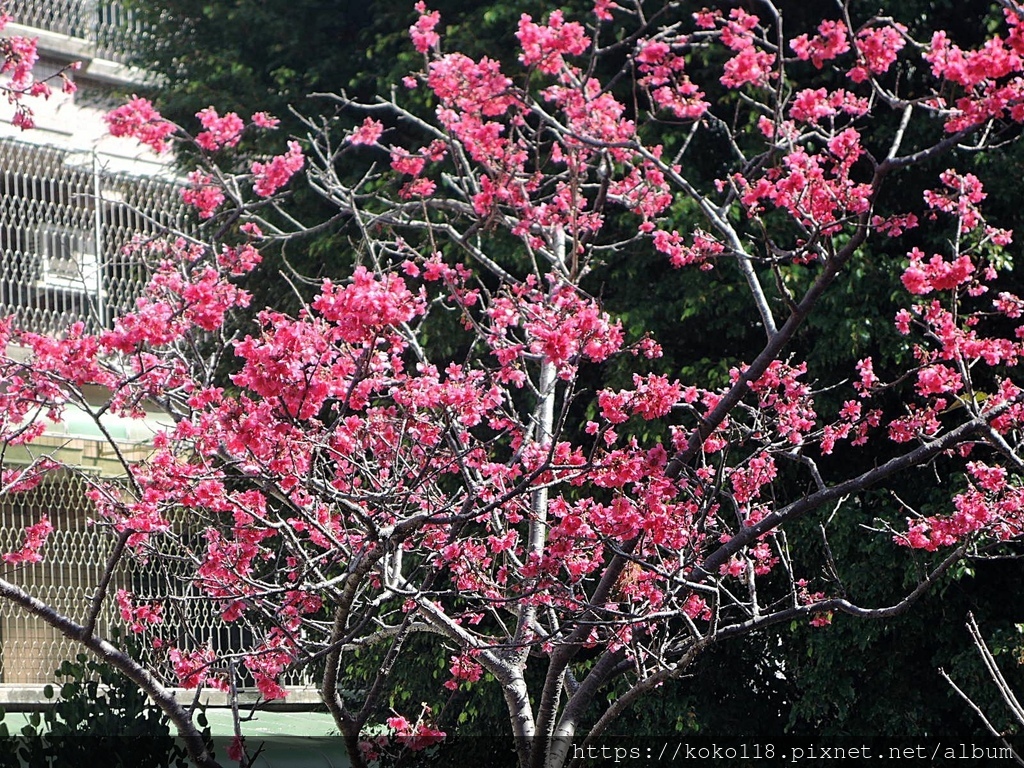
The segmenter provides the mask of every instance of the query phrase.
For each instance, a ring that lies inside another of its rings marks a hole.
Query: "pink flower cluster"
[[[809,385],[798,380],[808,372],[806,363],[794,366],[775,359],[760,378],[749,383],[750,390],[758,395],[758,406],[766,412],[773,413],[773,430],[778,432],[785,440],[792,444],[800,444],[808,433],[814,429],[817,418]],[[730,373],[735,379],[738,372],[734,371]]]
[[[410,291],[405,281],[397,275],[378,276],[361,266],[354,270],[350,284],[343,287],[336,286],[329,280],[324,281],[320,295],[314,299],[312,306],[327,321],[336,325],[333,337],[352,345],[373,344],[387,328],[401,325],[424,311],[422,297]]]
[[[680,119],[697,119],[704,115],[709,107],[700,88],[693,84],[685,71],[685,57],[672,48],[686,43],[685,38],[679,38],[670,43],[660,40],[640,40],[635,58],[639,71],[642,75],[637,84],[650,90],[652,100],[659,109],[667,109]]]
[[[425,54],[432,49],[437,47],[439,42],[439,36],[434,30],[440,20],[440,15],[438,11],[427,12],[425,2],[420,0],[414,5],[415,9],[420,15],[416,22],[409,30],[411,38],[417,51]]]
[[[687,246],[682,235],[676,229],[669,232],[657,228],[652,234],[652,242],[656,250],[668,256],[672,265],[677,268],[698,263],[703,271],[713,268],[713,264],[711,260],[725,252],[725,246],[703,230],[697,229],[693,232],[693,246]]]
[[[2,558],[5,563],[10,564],[35,563],[41,562],[42,558],[41,550],[49,536],[55,530],[47,515],[42,515],[36,523],[25,528],[24,533],[24,541],[21,548],[16,551],[3,554]]]
[[[13,124],[23,130],[34,127],[33,113],[21,99],[25,96],[40,96],[47,99],[52,93],[48,82],[37,80],[33,77],[32,70],[38,60],[37,41],[20,36],[13,36],[0,40],[0,73],[9,75],[9,81],[0,87],[0,91],[6,94],[8,102],[15,105]],[[74,88],[73,83],[62,73],[66,92],[73,92]]]
[[[172,646],[168,651],[168,657],[182,687],[188,689],[193,689],[204,685],[225,691],[225,682],[221,676],[213,674],[212,668],[218,658],[211,648],[196,649],[189,651],[184,651]]]
[[[255,648],[244,660],[245,667],[253,674],[258,689],[265,700],[285,699],[287,691],[278,681],[279,676],[294,659],[294,641],[278,628],[274,628],[270,632],[265,642]]]
[[[136,605],[130,593],[123,589],[118,589],[115,596],[121,617],[131,632],[140,633],[146,631],[150,626],[163,622],[162,607],[159,603],[152,603]]]
[[[837,233],[846,217],[863,213],[869,209],[871,189],[870,184],[857,182],[849,177],[853,167],[863,153],[859,134],[854,128],[848,128],[827,140],[825,153],[812,154],[799,147],[784,156],[781,168],[772,168],[763,176],[752,183],[739,174],[733,179],[742,192],[741,200],[752,213],[757,213],[762,203],[767,202],[787,211],[796,221],[827,233]]]
[[[482,667],[473,659],[471,655],[462,654],[457,656],[452,656],[450,670],[453,677],[444,683],[444,687],[450,690],[457,690],[461,682],[476,682],[481,678],[483,671]]]
[[[978,50],[966,51],[953,43],[944,31],[935,31],[924,57],[930,64],[934,75],[958,86],[962,94],[950,105],[944,96],[931,100],[934,107],[946,113],[946,131],[953,132],[964,130],[993,118],[1007,117],[1016,122],[1024,122],[1024,95],[1021,74],[1024,69],[1024,31],[1017,12],[1007,9],[1004,13],[1011,32],[1006,39],[997,36],[990,39]]]
[[[805,61],[810,60],[816,68],[821,69],[825,62],[836,58],[850,49],[848,38],[848,29],[842,21],[824,20],[818,27],[818,35],[812,38],[804,34],[790,41],[790,46],[798,58]]]
[[[851,80],[856,83],[864,82],[872,76],[886,73],[891,67],[906,43],[907,28],[903,25],[898,24],[865,27],[856,34],[855,43],[858,56],[858,64],[847,73]]]
[[[939,190],[925,190],[924,198],[928,208],[954,215],[958,218],[960,234],[964,234],[975,229],[984,222],[978,206],[987,196],[979,179],[972,173],[960,174],[950,168],[939,175],[944,188]],[[1008,240],[1004,240],[1003,245],[1008,244]]]
[[[831,119],[844,114],[853,117],[863,116],[869,111],[870,105],[866,98],[857,97],[842,88],[829,92],[823,88],[816,89],[804,89],[795,94],[790,109],[790,117],[797,122],[816,123],[826,119]]]
[[[169,137],[175,133],[176,129],[174,125],[163,118],[147,98],[133,97],[130,101],[107,114],[104,118],[112,135],[118,137],[131,137],[150,147],[159,154],[169,149]]]
[[[369,230],[375,249],[345,280],[324,281],[314,299],[294,316],[266,309],[253,332],[233,345],[237,365],[229,388],[214,387],[182,348],[219,330],[250,298],[234,284],[259,263],[258,228],[246,224],[239,244],[205,247],[182,241],[140,244],[153,267],[151,283],[134,308],[97,335],[73,325],[60,339],[15,332],[0,320],[0,346],[17,342],[31,359],[5,365],[0,403],[4,441],[29,441],[41,433],[31,413],[59,421],[70,398],[86,387],[111,392],[103,407],[119,417],[144,416],[148,402],[174,403],[177,421],[139,465],[126,462],[134,492],[97,479],[88,493],[98,518],[138,551],[171,531],[174,510],[207,522],[187,557],[197,563],[191,580],[229,623],[272,614],[275,626],[254,639],[243,663],[266,698],[285,696],[280,675],[307,652],[308,636],[322,644],[330,589],[353,587],[356,610],[372,599],[382,621],[431,618],[457,648],[444,689],[455,690],[498,670],[490,611],[552,616],[565,627],[578,626],[582,613],[615,617],[571,641],[630,654],[628,667],[656,666],[646,647],[664,647],[665,616],[710,622],[730,615],[690,578],[760,579],[789,607],[824,625],[823,594],[798,581],[779,592],[780,543],[772,527],[798,477],[811,478],[789,497],[800,504],[822,484],[815,461],[843,440],[860,446],[878,429],[911,451],[973,419],[979,430],[941,455],[942,462],[975,452],[953,514],[909,521],[903,542],[930,549],[982,532],[1005,538],[1021,533],[1021,500],[1011,471],[981,457],[981,439],[1012,439],[1024,423],[1023,397],[1006,370],[1022,357],[1024,300],[993,288],[998,257],[1011,234],[985,225],[980,209],[986,195],[974,176],[948,171],[926,196],[924,222],[957,219],[951,254],[911,250],[902,285],[913,295],[897,316],[897,330],[914,337],[907,365],[877,373],[871,357],[859,362],[851,384],[779,355],[789,331],[767,322],[791,313],[795,323],[832,279],[841,280],[857,238],[899,234],[920,223],[914,214],[887,211],[872,171],[880,167],[856,126],[885,100],[857,95],[881,88],[905,40],[901,27],[875,21],[853,35],[844,22],[826,21],[789,44],[801,66],[770,43],[773,31],[742,10],[697,13],[695,33],[659,29],[629,43],[640,86],[634,108],[572,61],[594,47],[584,28],[555,10],[542,25],[523,15],[517,31],[529,77],[515,82],[494,59],[440,53],[439,15],[420,3],[412,41],[426,59],[422,79],[438,106],[428,140],[384,147],[380,105],[348,134],[347,144],[388,155],[391,179],[352,195],[384,213]],[[627,350],[658,355],[650,339],[626,347],[626,330],[580,282],[597,258],[634,248],[640,241],[678,266],[749,256],[760,278],[775,271],[778,299],[761,316],[769,350],[713,388],[690,385],[642,366],[628,384],[580,389],[580,366],[597,368]],[[696,46],[725,46],[723,84],[746,89],[737,112],[756,130],[742,137],[764,162],[733,162],[717,189],[695,190],[685,161],[644,143],[643,120],[679,118],[703,138],[711,108],[686,69]],[[205,219],[272,197],[306,166],[302,149],[293,141],[284,155],[251,163],[251,189],[207,165],[191,174],[182,198]],[[968,54],[940,40],[929,49],[946,91],[973,100],[1009,83],[1017,68],[1013,38]],[[111,129],[162,149],[174,130],[144,100],[135,99],[110,117]],[[396,714],[366,750],[421,749],[445,737],[423,714],[415,724]],[[811,71],[855,54],[850,89],[768,88],[786,71]],[[245,121],[210,108],[199,113],[204,162],[240,143]],[[169,658],[184,685],[222,684],[213,651],[169,649]],[[432,362],[429,318],[446,312],[466,333],[458,361]],[[114,597],[125,621],[137,632],[161,622],[160,604],[140,605],[123,589]],[[45,518],[27,529],[24,548],[3,557],[7,563],[35,562],[52,527]],[[695,198],[709,230],[680,231],[665,220],[680,211],[680,189]],[[853,387],[830,421],[819,418],[813,387]],[[886,422],[872,401],[885,389],[907,395],[897,417]],[[591,597],[610,563],[629,560],[598,605]],[[6,492],[31,489],[39,474],[4,470]],[[668,419],[643,429],[665,439],[645,441],[621,425]],[[626,210],[627,231],[603,225],[615,205]],[[459,595],[412,583],[423,572]],[[455,259],[439,240],[451,233],[464,248]],[[598,0],[593,12],[606,22],[617,5]],[[588,412],[580,435],[562,422]],[[559,639],[555,633],[530,649],[543,654]],[[257,112],[251,124],[272,128],[273,119]]]
[[[633,379],[634,389],[617,392],[603,390],[598,393],[598,402],[601,416],[613,425],[625,422],[632,414],[647,420],[657,419],[667,415],[682,398],[682,387],[678,381],[669,381],[667,377],[651,374],[644,376],[635,373]]]
[[[746,85],[752,85],[756,87],[767,87],[769,83],[777,74],[773,70],[777,58],[775,53],[757,48],[755,33],[759,23],[758,17],[738,8],[731,10],[727,21],[718,16],[713,19],[722,24],[720,36],[722,43],[735,52],[734,56],[725,62],[720,82],[728,88],[738,89]]]
[[[49,98],[53,90],[46,80],[37,80],[33,74],[33,69],[39,58],[36,39],[15,35],[0,39],[0,75],[6,75],[5,82],[0,85],[0,91],[14,107],[13,125],[23,130],[34,127],[34,116],[32,110],[25,101],[25,97],[36,97]],[[68,75],[68,71],[79,67],[77,63],[68,66],[50,79],[61,79],[64,93],[74,93],[76,88],[75,84]],[[0,11],[0,31],[11,18]]]
[[[904,285],[910,293],[917,295],[925,295],[933,291],[942,291],[951,290],[970,281],[975,273],[975,266],[971,257],[964,253],[949,263],[940,255],[936,254],[926,261],[924,253],[915,247],[909,254],[910,261],[901,278]]]
[[[402,749],[417,752],[444,741],[447,735],[429,723],[426,718],[432,710],[424,703],[422,716],[414,723],[400,715],[395,714],[385,720],[388,732],[371,737],[364,737],[359,744],[362,755],[366,760],[377,761],[387,754],[395,758]]]
[[[807,580],[801,579],[796,581],[798,602],[802,605],[814,605],[827,599],[826,593],[820,591],[812,592],[808,589]],[[824,611],[826,612],[814,613],[809,623],[811,626],[818,627],[830,626],[833,616],[832,611]]]
[[[223,204],[225,197],[221,185],[215,183],[212,177],[202,171],[196,170],[188,174],[189,186],[181,189],[182,200],[188,205],[195,207],[201,219],[208,219],[213,217],[217,208]]]
[[[305,163],[305,159],[300,145],[295,141],[288,141],[288,151],[283,155],[277,156],[265,163],[254,161],[251,167],[253,179],[253,190],[260,197],[266,198],[271,196],[287,184],[293,175],[302,169]]]
[[[235,147],[238,143],[245,125],[243,120],[234,112],[230,112],[221,117],[213,107],[209,107],[200,111],[197,115],[204,130],[195,136],[196,144],[209,151],[213,151],[228,147]]]
[[[373,145],[379,140],[383,132],[383,125],[378,121],[368,116],[348,137],[348,142],[354,145]]]
[[[583,26],[576,22],[565,22],[563,13],[559,10],[550,12],[546,26],[533,22],[532,17],[525,13],[521,15],[516,35],[522,48],[520,60],[525,66],[536,66],[539,71],[548,74],[558,74],[565,65],[564,55],[578,56],[584,53],[590,45],[590,41]]]
[[[521,380],[515,369],[518,355],[525,349],[553,364],[560,378],[571,379],[581,358],[600,363],[621,349],[623,338],[621,324],[613,320],[592,300],[582,296],[570,285],[553,285],[550,296],[537,289],[532,282],[516,288],[511,296],[498,298],[492,302],[488,312],[491,323],[488,333],[489,343],[502,365],[502,376],[507,380]],[[522,336],[514,333],[517,326],[522,328]]]
[[[982,531],[987,531],[1004,541],[1021,535],[1024,531],[1021,519],[1024,512],[1024,492],[1003,482],[1004,472],[1001,467],[990,467],[980,462],[971,462],[968,467],[977,486],[973,485],[966,491],[955,496],[953,500],[955,511],[947,516],[933,516],[922,519],[908,520],[908,530],[894,538],[897,543],[913,548],[935,551],[943,547],[954,546],[968,537]]]

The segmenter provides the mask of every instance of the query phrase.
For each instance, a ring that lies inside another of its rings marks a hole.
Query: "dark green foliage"
[[[1024,689],[1024,671],[1009,652],[1021,614],[1016,601],[1005,597],[1020,591],[1020,564],[1014,560],[975,561],[945,576],[918,604],[905,614],[880,622],[864,622],[838,615],[830,628],[793,627],[786,639],[786,674],[799,695],[793,701],[788,727],[797,731],[810,728],[822,738],[842,739],[869,734],[893,744],[925,739],[990,742],[980,723],[938,673],[944,668],[1000,728],[1012,734],[1017,728],[990,681],[964,627],[969,613],[974,613],[987,636],[1002,638],[1000,663],[1007,678],[1019,690]],[[910,590],[938,559],[900,549],[895,551],[887,536],[865,539],[862,526],[875,526],[880,518],[906,515],[889,493],[881,490],[851,500],[828,528],[828,548],[837,572],[832,590],[857,596],[864,604],[888,605]],[[953,492],[928,471],[922,471],[916,482],[897,489],[901,499],[927,508]],[[830,568],[821,554],[822,574]]]
[[[40,712],[31,713],[28,723],[16,733],[11,733],[11,722],[21,716],[9,716],[0,709],[0,768],[61,768],[99,764],[116,768],[187,768],[185,748],[176,743],[166,716],[128,679],[107,664],[91,660],[81,653],[75,661],[65,661],[56,672],[57,685],[47,685],[43,695],[52,703]]]
[[[227,3],[211,3],[200,0],[177,0],[164,3],[134,3],[133,10],[152,32],[140,50],[139,56],[151,70],[173,79],[173,87],[161,89],[161,107],[166,117],[185,122],[199,109],[214,103],[221,112],[237,111],[246,117],[258,108],[286,117],[289,104],[302,109],[307,95],[316,92],[334,92],[350,87],[361,32],[369,21],[372,4],[314,0],[293,3],[287,0],[243,0]]]

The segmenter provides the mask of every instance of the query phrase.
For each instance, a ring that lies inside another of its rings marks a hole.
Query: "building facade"
[[[138,31],[119,4],[97,0],[8,0],[5,7],[12,20],[1,34],[37,38],[40,59],[34,71],[42,77],[59,73],[74,61],[81,65],[70,72],[78,91],[31,101],[36,127],[24,131],[13,125],[13,107],[0,104],[0,316],[13,316],[20,328],[42,333],[57,333],[76,320],[97,331],[133,305],[145,281],[144,266],[124,254],[130,240],[188,227],[177,183],[167,160],[129,141],[108,136],[102,116],[144,83],[140,72],[124,65],[124,52]],[[122,471],[113,448],[90,417],[71,411],[30,447],[4,446],[4,466],[24,465],[45,451],[79,471],[53,474],[32,492],[0,496],[0,553],[19,549],[23,530],[45,513],[54,526],[43,563],[14,566],[0,564],[6,577],[73,618],[82,619],[109,554],[111,539],[90,522],[90,504],[85,495],[90,476],[113,477]],[[8,603],[0,603],[0,701],[9,705],[33,700],[63,659],[73,658],[81,650],[45,623]],[[217,619],[213,605],[194,602],[171,616],[160,632],[180,647],[232,645],[232,635]],[[189,584],[172,573],[154,571],[141,563],[125,562],[116,579],[137,594],[188,594]],[[123,454],[144,459],[154,431],[164,423],[155,411],[151,420],[139,421],[106,417],[103,426]],[[106,634],[121,622],[115,605],[109,606],[98,630]]]

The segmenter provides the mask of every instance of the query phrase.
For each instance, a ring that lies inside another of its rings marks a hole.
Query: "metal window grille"
[[[22,531],[46,514],[55,528],[45,546],[45,558],[41,563],[6,567],[5,577],[75,621],[84,623],[95,586],[99,583],[115,539],[106,531],[90,521],[92,507],[86,496],[88,477],[80,473],[64,472],[49,476],[36,490],[0,497],[0,550],[11,551],[20,548]],[[6,684],[39,685],[50,681],[59,663],[80,653],[80,648],[42,620],[6,601],[0,604],[0,682]],[[185,603],[185,616],[178,610],[174,624],[154,629],[179,648],[194,647],[203,635],[203,643],[220,635],[216,616],[199,604]],[[110,591],[125,587],[145,597],[163,597],[173,592],[178,575],[135,560],[125,560],[116,573]],[[125,631],[115,602],[109,599],[97,623],[97,631],[108,636],[115,626]],[[169,683],[175,681],[172,669],[156,660],[159,676]],[[151,646],[152,632],[138,638],[140,646]]]
[[[55,476],[31,492],[0,497],[0,549],[7,552],[20,548],[23,528],[38,521],[43,514],[48,514],[56,529],[46,545],[53,554],[42,563],[5,567],[5,577],[61,612],[79,620],[85,616],[89,600],[88,585],[96,583],[110,548],[109,539],[85,524],[88,514],[82,477],[75,475]],[[41,684],[52,680],[54,671],[64,658],[73,658],[78,651],[51,626],[6,601],[0,604],[0,673],[4,684]],[[116,617],[109,610],[99,619],[98,630],[108,631]]]
[[[147,277],[141,260],[126,255],[123,247],[135,238],[157,236],[167,229],[189,229],[178,186],[169,180],[105,172],[98,156],[0,139],[0,316],[13,315],[17,327],[41,333],[58,333],[71,322],[83,321],[91,332],[108,325],[111,319],[133,307]],[[81,468],[52,475],[31,492],[0,496],[0,553],[19,549],[24,529],[47,513],[55,529],[45,548],[44,562],[16,567],[0,565],[4,576],[77,621],[83,621],[114,541],[110,531],[89,521],[96,514],[86,495],[90,476],[109,475],[121,471],[104,442],[75,437],[43,438],[35,447],[54,451],[64,464]],[[191,584],[188,563],[153,558],[149,560],[125,559],[116,574],[110,590],[125,587],[143,600],[157,600],[165,606],[165,622],[136,637],[139,648],[151,649],[154,635],[184,650],[209,646],[220,655],[240,648],[251,639],[244,628],[221,621],[218,604],[203,598]],[[35,687],[50,682],[61,661],[75,656],[81,649],[41,620],[6,601],[0,601],[0,683]],[[109,598],[96,630],[105,633],[125,625],[113,600]],[[159,678],[172,685],[177,681],[166,656],[149,649],[151,663]],[[174,522],[176,536],[190,536],[188,516]],[[125,446],[131,457],[141,459],[149,452],[144,445]],[[308,678],[295,673],[284,681],[291,685],[308,685]],[[30,458],[15,451],[5,456],[10,465]],[[173,546],[173,541],[156,539],[155,546]]]
[[[157,235],[166,227],[181,228],[186,218],[177,185],[162,179],[107,173],[96,155],[31,145],[12,140],[0,140],[0,315],[13,315],[21,328],[53,334],[77,319],[85,322],[89,331],[107,326],[111,318],[131,308],[146,278],[142,263],[125,255],[124,248],[133,238]]]
[[[16,23],[86,41],[94,47],[96,56],[110,60],[124,62],[129,58],[134,42],[140,38],[142,30],[130,11],[114,0],[8,0],[4,4],[8,13]]]
[[[44,548],[44,561],[34,564],[0,565],[0,574],[76,622],[83,623],[113,547],[114,537],[104,526],[93,523],[94,509],[86,494],[90,479],[83,473],[66,471],[50,475],[32,491],[0,497],[0,551],[8,552],[20,549],[24,528],[47,515],[55,528]],[[130,636],[159,679],[172,686],[178,681],[164,651],[153,650],[153,639],[159,635],[162,642],[183,649],[210,647],[220,656],[244,647],[252,638],[244,626],[222,622],[217,603],[203,598],[191,585],[187,563],[156,559],[127,558],[121,561],[110,586],[111,593],[97,622],[97,632],[108,636],[115,628],[123,639]],[[53,673],[64,659],[73,659],[82,649],[44,621],[8,601],[0,601],[0,684],[35,687],[53,681]],[[139,602],[154,601],[163,605],[164,621],[138,634],[128,633],[112,594],[121,587],[130,590]],[[188,518],[184,516],[175,524],[175,535],[188,537]],[[310,681],[296,672],[284,681],[290,685],[307,685]],[[153,539],[156,548],[172,546],[168,540]]]

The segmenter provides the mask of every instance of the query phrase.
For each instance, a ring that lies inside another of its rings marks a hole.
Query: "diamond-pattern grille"
[[[97,155],[46,147],[38,147],[12,140],[0,140],[0,315],[13,315],[21,328],[44,333],[56,333],[75,320],[83,320],[91,332],[108,325],[111,318],[131,308],[142,287],[145,275],[142,263],[125,255],[124,248],[134,237],[155,235],[168,227],[182,227],[185,214],[176,185],[166,180],[105,172]]]
[[[38,521],[43,514],[48,515],[55,528],[47,543],[49,555],[42,563],[4,567],[4,577],[68,616],[81,621],[87,612],[90,585],[96,584],[110,550],[110,540],[97,529],[86,525],[88,514],[82,476],[70,474],[52,477],[31,492],[0,497],[0,549],[8,553],[21,547],[23,528]],[[54,670],[64,658],[73,658],[79,651],[48,624],[5,601],[0,604],[0,652],[2,656],[2,683],[39,684],[52,680]],[[100,631],[107,631],[118,617],[108,609],[97,624]]]
[[[55,528],[45,544],[42,563],[0,566],[2,576],[80,624],[86,620],[93,594],[112,551],[114,539],[109,530],[91,520],[96,515],[86,493],[90,481],[85,473],[65,471],[49,475],[37,488],[27,492],[0,496],[0,552],[11,552],[21,547],[24,528],[37,522],[45,513]],[[104,609],[96,622],[97,633],[108,636],[115,627],[123,638],[128,634],[112,594],[119,588],[129,589],[140,602],[152,600],[163,605],[164,621],[141,633],[131,635],[137,651],[148,657],[155,674],[167,684],[176,685],[176,677],[164,653],[152,650],[154,636],[183,650],[210,646],[221,656],[252,641],[247,631],[239,625],[228,625],[219,618],[218,605],[199,596],[190,585],[187,564],[174,565],[165,560],[126,557],[117,568]],[[0,683],[36,686],[50,682],[61,661],[76,657],[82,648],[43,621],[8,601],[0,601]],[[186,518],[176,524],[176,534],[188,536]],[[309,683],[297,673],[285,681],[292,685]],[[170,545],[168,540],[153,539],[156,548]]]
[[[15,22],[21,24],[87,41],[95,47],[95,55],[101,58],[122,62],[127,60],[133,42],[139,38],[141,30],[130,12],[120,3],[113,0],[5,0],[5,9]]]
[[[100,156],[0,139],[0,316],[13,316],[17,327],[41,333],[60,333],[70,322],[83,321],[90,332],[109,326],[111,319],[133,307],[147,276],[143,260],[125,253],[128,242],[191,229],[177,186],[170,180],[106,172]],[[24,529],[46,513],[55,529],[45,546],[43,563],[0,566],[1,575],[70,618],[83,623],[113,547],[114,535],[105,525],[91,522],[97,513],[86,494],[92,477],[108,482],[122,470],[109,446],[65,424],[35,443],[31,452],[22,447],[3,452],[7,467],[26,463],[46,450],[71,469],[48,475],[38,487],[26,493],[0,495],[0,553],[20,549]],[[202,597],[189,581],[190,566],[182,560],[125,558],[117,568],[96,632],[107,635],[114,629],[127,634],[112,593],[123,586],[141,601],[158,601],[163,607],[165,621],[134,637],[136,646],[149,656],[156,675],[172,686],[177,681],[164,652],[152,650],[154,637],[182,649],[211,646],[219,655],[241,648],[252,639],[241,626],[225,624],[219,617],[219,605]],[[60,662],[78,654],[81,648],[44,622],[8,601],[0,601],[0,683],[35,686],[51,681]],[[188,516],[176,521],[172,536],[152,538],[152,546],[174,548],[174,536],[202,541]],[[149,453],[144,441],[120,447],[129,460],[141,460]],[[309,683],[300,675],[291,675],[290,685]]]

